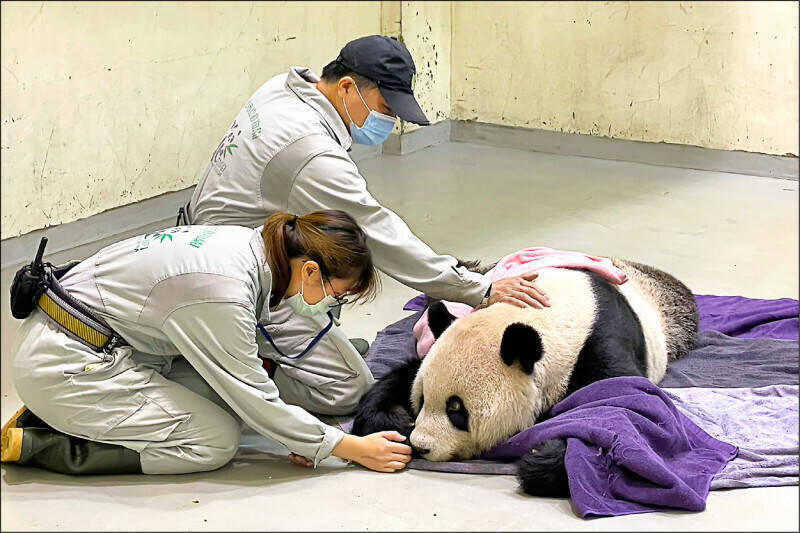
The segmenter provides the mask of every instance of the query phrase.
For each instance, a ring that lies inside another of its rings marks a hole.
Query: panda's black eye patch
[[[449,419],[455,428],[464,431],[469,431],[469,415],[463,401],[457,396],[451,396],[446,403],[446,412]]]

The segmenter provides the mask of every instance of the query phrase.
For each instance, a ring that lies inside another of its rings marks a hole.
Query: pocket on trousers
[[[281,364],[281,370],[288,376],[294,380],[312,387],[317,388],[332,383],[353,377],[355,373],[343,377],[319,374],[312,372],[287,364]]]
[[[177,427],[189,418],[190,414],[176,415],[171,413],[159,403],[139,392],[127,393],[121,390],[112,392],[104,396],[94,405],[81,410],[72,416],[65,419],[70,431],[91,440],[110,441],[122,440],[129,441],[158,442],[165,441]]]
[[[87,356],[83,366],[71,366],[67,369],[63,370],[62,374],[70,380],[78,379],[93,380],[105,380],[113,377],[135,366],[131,360],[132,352],[130,347],[125,346],[113,349],[111,353],[87,351]]]
[[[129,416],[120,420],[104,434],[104,438],[112,438],[116,440],[137,440],[151,442],[162,442],[168,439],[178,426],[183,423],[192,416],[187,413],[178,415],[170,412],[159,402],[140,393],[135,393],[141,401],[140,406]]]
[[[360,375],[333,341],[324,346],[324,349],[313,351],[300,360],[278,360],[281,368],[289,377],[313,387],[319,387],[338,382],[344,382]]]

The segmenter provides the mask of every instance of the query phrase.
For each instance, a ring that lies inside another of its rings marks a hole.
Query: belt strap
[[[67,334],[96,351],[109,350],[120,344],[125,344],[124,340],[110,328],[102,323],[87,306],[73,297],[65,290],[61,286],[55,278],[51,277],[49,288],[42,294],[37,303],[38,308],[54,321]]]
[[[176,222],[176,226],[182,226],[191,225],[191,217],[189,213],[189,206],[190,202],[187,202],[185,205],[179,208]]]

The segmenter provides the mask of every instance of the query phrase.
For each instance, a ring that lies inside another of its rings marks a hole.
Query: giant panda
[[[668,363],[685,355],[694,343],[698,328],[698,311],[692,292],[675,277],[652,267],[627,260],[613,259],[613,264],[625,272],[629,281],[619,286],[592,272],[566,268],[540,269],[537,284],[549,295],[551,308],[521,308],[499,302],[455,321],[441,301],[428,308],[428,320],[436,341],[424,361],[415,358],[389,372],[368,391],[358,405],[352,432],[362,436],[379,430],[396,430],[409,437],[415,455],[435,462],[473,458],[546,417],[551,407],[574,391],[601,379],[623,376],[643,376],[657,383],[664,377]],[[564,462],[565,440],[548,441],[520,461],[518,475],[522,489],[532,495],[569,496]]]

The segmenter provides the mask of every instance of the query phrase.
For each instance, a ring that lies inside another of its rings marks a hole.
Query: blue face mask
[[[343,100],[346,112],[350,121],[350,131],[354,142],[363,145],[377,145],[386,141],[395,127],[396,118],[378,112],[369,108],[356,85],[356,90],[362,102],[369,111],[369,115],[361,128],[355,124],[352,119],[347,108],[346,102]]]

